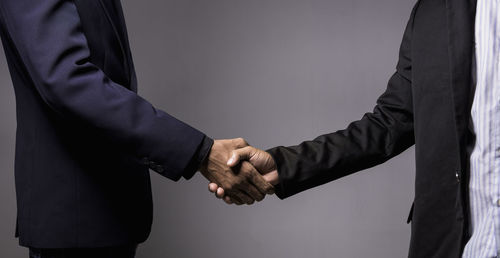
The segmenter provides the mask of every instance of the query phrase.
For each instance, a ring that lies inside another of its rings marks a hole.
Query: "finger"
[[[230,158],[227,163],[228,166],[233,167],[238,164],[242,160],[249,160],[253,152],[253,147],[249,146],[243,148],[234,150],[233,149],[232,154]]]
[[[241,162],[240,173],[242,177],[243,175],[245,179],[240,186],[239,184],[238,189],[244,192],[248,195],[253,199],[259,201],[263,200],[267,192],[262,190],[257,189],[250,179],[252,179],[253,175],[260,175],[259,173],[252,164],[246,161],[245,160],[242,164]]]
[[[226,182],[224,183],[223,184],[222,189],[224,189],[225,195],[226,196],[230,198],[233,203],[237,205],[241,205],[245,203],[245,202],[243,199],[242,193],[237,189],[235,187],[233,183],[233,185],[227,182]]]
[[[251,182],[247,182],[242,185],[241,190],[246,192],[246,194],[252,198],[252,199],[257,201],[261,201],[264,199],[265,195],[266,194],[262,193],[258,190],[256,188]]]
[[[228,204],[232,204],[233,202],[229,196],[226,196],[222,199]]]
[[[262,193],[265,194],[274,194],[274,186],[267,181],[266,180],[250,163],[246,162],[245,161],[244,165],[247,166],[246,164],[250,165],[251,168],[249,168],[250,172],[249,177],[250,182]]]
[[[225,193],[223,188],[219,187],[218,187],[216,191],[216,196],[217,198],[221,198],[224,197]]]
[[[209,186],[209,191],[213,193],[217,193],[216,192],[218,189],[218,185],[214,183],[210,183]]]
[[[231,196],[228,196],[233,203],[239,206],[239,205],[243,205],[244,203],[239,197],[234,195],[229,195]]]
[[[254,201],[256,201],[245,193],[246,192],[236,190],[232,197],[239,198],[237,199],[241,200],[241,204],[253,204]]]

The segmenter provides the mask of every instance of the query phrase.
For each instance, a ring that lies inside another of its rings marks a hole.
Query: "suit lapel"
[[[474,52],[474,32],[476,0],[446,0],[446,11],[448,32],[451,84],[454,107],[454,115],[460,154],[460,162],[461,166],[460,170],[463,170],[466,160],[467,133],[471,106],[472,105],[470,96],[473,84],[472,77],[472,63]]]

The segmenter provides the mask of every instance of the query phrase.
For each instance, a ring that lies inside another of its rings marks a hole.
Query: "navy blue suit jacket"
[[[192,176],[202,158],[208,151],[211,140],[202,133],[156,108],[137,94],[137,84],[119,0],[0,0],[0,32],[15,90],[17,107],[17,130],[15,170],[18,213],[17,232],[21,245],[42,248],[99,247],[143,242],[149,234],[152,221],[152,204],[149,168],[173,180]]]

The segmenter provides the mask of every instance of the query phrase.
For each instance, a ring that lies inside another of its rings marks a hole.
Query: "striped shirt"
[[[471,172],[469,186],[472,237],[467,243],[464,251],[463,258],[481,258],[500,257],[500,120],[500,68],[499,64],[500,54],[500,0],[478,0],[475,22],[475,47],[477,74],[477,81],[471,113],[476,139],[475,145],[470,157],[471,165]]]

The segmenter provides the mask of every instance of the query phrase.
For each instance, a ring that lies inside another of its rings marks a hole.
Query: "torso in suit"
[[[419,0],[414,8],[405,31],[396,72],[390,80],[387,89],[378,100],[373,112],[366,114],[361,120],[354,122],[346,129],[291,147],[279,147],[269,150],[278,167],[280,182],[276,189],[277,195],[282,199],[304,190],[379,164],[395,156],[414,144],[416,148],[416,173],[414,205],[410,215],[412,230],[409,257],[416,258],[444,257],[459,258],[469,237],[468,178],[469,174],[468,149],[473,139],[469,125],[472,96],[473,53],[475,0]]]
[[[152,220],[152,204],[149,168],[173,180],[185,176],[201,143],[206,139],[203,134],[154,107],[136,94],[137,85],[122,12],[119,0],[0,0],[0,32],[16,94],[17,120],[15,175],[18,213],[17,230],[21,245],[40,248],[104,247],[143,242],[149,236]]]

